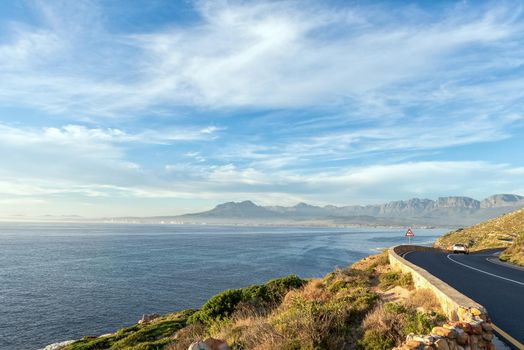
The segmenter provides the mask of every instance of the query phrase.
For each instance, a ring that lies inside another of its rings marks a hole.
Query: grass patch
[[[165,316],[148,324],[136,325],[121,329],[113,335],[98,338],[90,337],[86,337],[67,346],[62,350],[101,350],[105,349],[118,350],[158,350],[163,349],[165,345],[173,342],[172,336],[186,325],[187,316],[193,312],[189,310],[177,314]]]
[[[392,271],[383,273],[379,277],[379,288],[382,290],[387,290],[396,286],[400,286],[412,290],[414,287],[413,282],[411,274],[407,273],[403,273],[395,271]]]

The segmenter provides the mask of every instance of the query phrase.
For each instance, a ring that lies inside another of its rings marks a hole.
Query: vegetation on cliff
[[[470,250],[472,251],[490,248],[506,248],[510,246],[514,240],[516,240],[520,233],[524,233],[524,209],[520,209],[470,227],[450,232],[442,236],[436,242],[434,246],[449,249],[456,243],[463,243],[468,245]],[[507,253],[506,258],[510,260],[510,254],[517,254],[519,248],[516,246],[513,250]],[[520,254],[522,254],[522,249],[520,249]],[[517,262],[520,259],[516,258]]]
[[[522,232],[520,233],[514,241],[511,246],[506,249],[500,256],[500,260],[509,262],[524,266],[524,227]]]
[[[294,275],[270,281],[266,284],[225,291],[213,297],[199,310],[189,310],[160,317],[150,322],[122,329],[113,334],[101,337],[87,337],[68,346],[64,350],[126,349],[139,350],[163,349],[168,350],[186,350],[190,344],[196,340],[210,336],[226,340],[232,349],[286,350],[301,349],[387,349],[400,344],[409,332],[426,333],[434,326],[444,321],[435,298],[429,291],[412,291],[412,282],[409,275],[391,271],[386,252],[364,259],[345,269],[338,269],[320,279],[303,280]]]

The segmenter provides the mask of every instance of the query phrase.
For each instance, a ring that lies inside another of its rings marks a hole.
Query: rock
[[[405,349],[420,349],[422,347],[422,343],[418,341],[414,340],[409,340],[403,345],[407,348]]]
[[[437,335],[443,337],[449,338],[452,339],[456,338],[457,332],[456,333],[455,329],[451,329],[443,327],[434,327],[431,332],[431,334]]]
[[[472,331],[473,334],[478,335],[482,334],[482,326],[480,322],[474,322],[476,323],[471,323]]]
[[[435,338],[429,335],[425,335],[423,336],[419,335],[415,335],[412,333],[407,336],[406,340],[412,340],[420,342],[424,344],[429,345],[433,344],[435,340]]]
[[[453,323],[454,327],[459,328],[461,328],[465,332],[469,334],[470,334],[473,332],[470,324],[466,322],[457,322]]]
[[[472,315],[476,316],[480,316],[485,313],[481,310],[477,308],[471,308],[470,311]]]
[[[472,350],[474,349],[478,349],[479,337],[476,335],[471,335],[470,338],[470,343]]]
[[[194,342],[189,346],[188,350],[211,350],[202,340],[198,340],[200,341]]]
[[[491,333],[483,333],[482,336],[483,339],[489,342],[491,342],[493,338],[493,334]]]
[[[231,349],[225,341],[220,339],[210,338],[208,338],[204,340],[204,343],[208,346],[209,350],[231,350]]]
[[[439,338],[435,343],[435,345],[436,349],[441,350],[450,350],[447,340],[443,338]]]
[[[158,314],[144,314],[140,320],[139,319],[138,324],[148,323],[155,319],[160,317],[160,315]]]
[[[55,343],[48,345],[42,349],[40,350],[59,350],[64,347],[71,344],[77,340],[69,340],[67,341],[66,341]]]
[[[487,322],[483,322],[481,326],[482,326],[482,329],[486,332],[490,332],[494,329],[493,328],[492,324]]]
[[[459,345],[467,345],[469,342],[469,336],[464,330],[460,329],[461,330],[457,332],[457,335],[456,340]]]

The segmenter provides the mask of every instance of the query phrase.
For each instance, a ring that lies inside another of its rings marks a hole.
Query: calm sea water
[[[406,241],[401,229],[274,228],[146,225],[45,224],[0,224],[0,350],[34,350],[54,342],[111,332],[124,326],[133,324],[145,313],[165,313],[192,307],[197,308],[211,296],[225,289],[245,286],[290,274],[297,274],[302,277],[320,277],[338,266],[343,267],[379,250]],[[416,230],[415,243],[429,244],[445,231],[435,230]]]

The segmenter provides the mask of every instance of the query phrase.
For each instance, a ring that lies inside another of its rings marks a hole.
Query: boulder
[[[201,340],[194,342],[189,346],[188,350],[210,350],[210,348]]]
[[[482,323],[480,322],[474,322],[476,323],[471,323],[472,331],[473,334],[477,335],[481,335],[483,330],[482,329]]]
[[[462,329],[465,332],[469,334],[472,334],[472,328],[470,324],[466,322],[456,322],[452,324],[454,327]]]
[[[444,327],[434,327],[431,332],[431,334],[452,339],[456,338],[457,333],[455,329],[446,328]]]
[[[487,322],[483,322],[481,326],[482,326],[482,329],[486,332],[490,332],[494,329],[493,328],[492,324]]]
[[[434,343],[435,339],[433,336],[423,335],[425,336],[415,335],[408,335],[407,340],[412,340],[420,342],[426,345],[430,345]]]
[[[193,343],[189,346],[188,350],[231,350],[227,343],[223,340],[212,338],[207,338],[207,339],[198,341]]]
[[[467,345],[469,342],[469,336],[466,332],[461,329],[461,330],[457,332],[457,335],[456,340],[459,345]]]
[[[441,350],[450,350],[447,340],[443,338],[439,338],[435,343],[435,345],[436,349]]]
[[[483,339],[489,342],[491,342],[493,338],[493,334],[491,333],[486,333],[488,332],[484,333],[483,332],[482,337]]]
[[[203,341],[209,346],[211,350],[231,350],[231,349],[225,341],[220,339],[211,338],[207,338],[207,339]]]
[[[414,340],[408,340],[404,345],[406,349],[421,349],[422,347],[422,343],[418,341]]]

